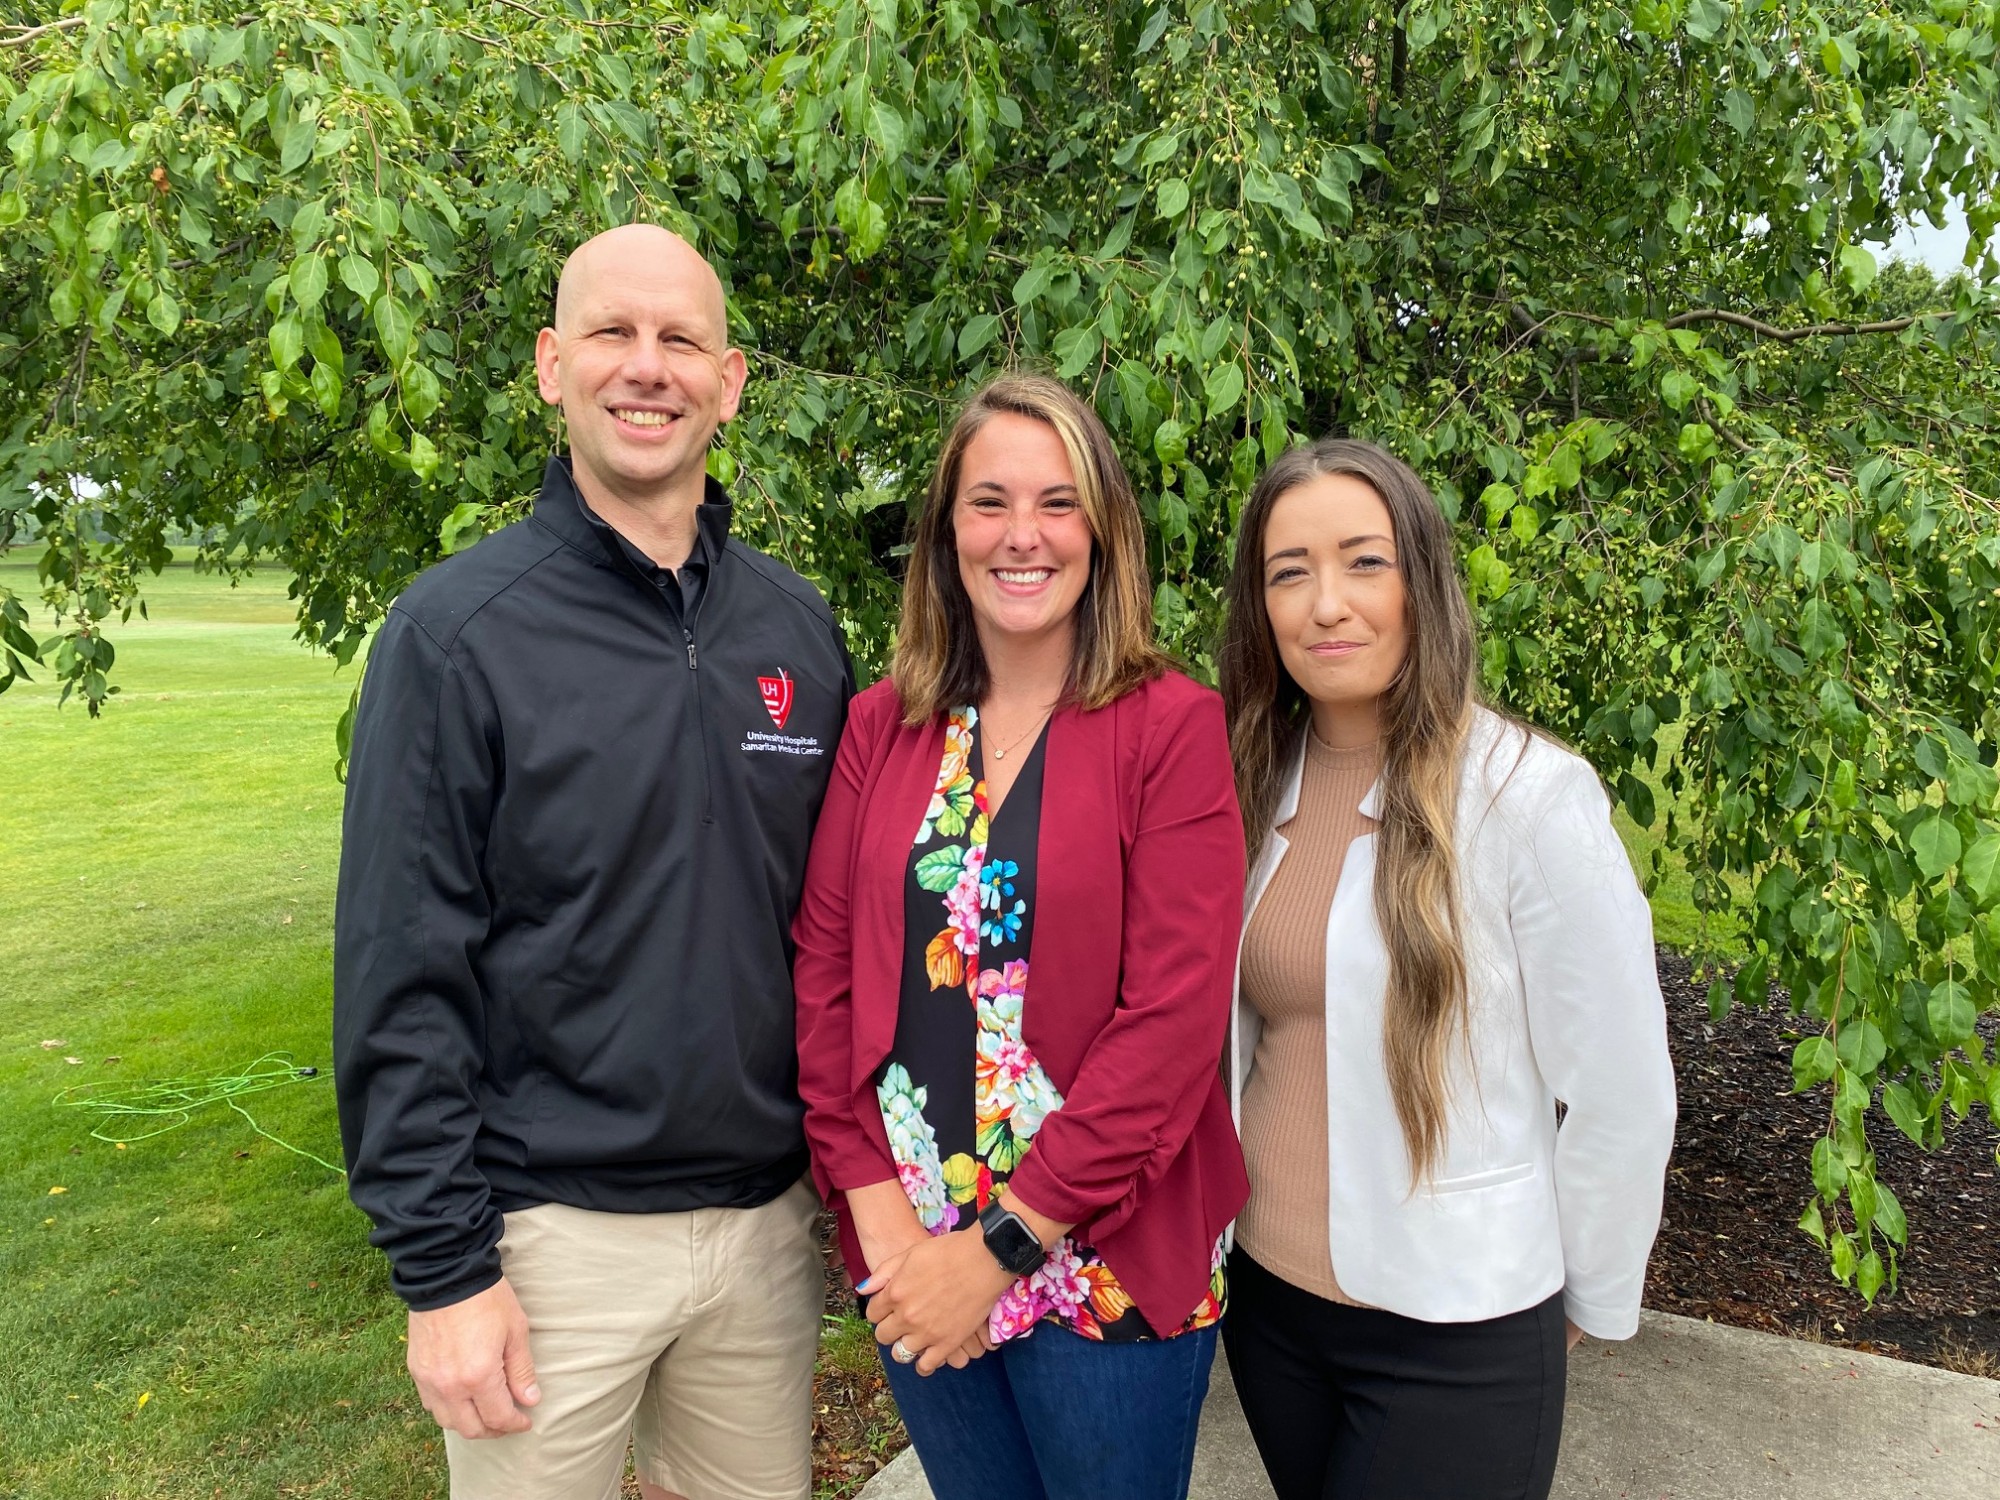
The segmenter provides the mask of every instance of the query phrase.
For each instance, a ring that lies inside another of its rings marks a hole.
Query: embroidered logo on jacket
[[[758,683],[763,704],[776,728],[782,730],[786,724],[794,699],[794,683],[781,668],[777,677],[759,676]]]

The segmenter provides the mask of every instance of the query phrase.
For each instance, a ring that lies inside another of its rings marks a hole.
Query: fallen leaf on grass
[[[146,1404],[150,1401],[152,1394],[149,1390],[139,1396],[135,1410],[143,1409]]]
[[[45,1039],[39,1044],[43,1050],[54,1050],[66,1046],[66,1039]]]
[[[65,1056],[64,1060],[66,1064],[73,1065],[83,1065],[83,1059],[73,1056]]]
[[[68,1191],[66,1186],[53,1186],[49,1191],[49,1196],[65,1195]]]

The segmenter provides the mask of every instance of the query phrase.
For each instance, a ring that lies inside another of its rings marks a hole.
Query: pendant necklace
[[[1007,745],[992,751],[993,760],[1003,760],[1008,752],[1016,747],[1031,734],[1039,730],[1053,712],[1054,705],[1050,705],[1031,726],[1029,730],[1009,741]]]

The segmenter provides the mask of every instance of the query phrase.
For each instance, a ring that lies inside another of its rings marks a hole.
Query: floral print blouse
[[[982,772],[977,710],[966,706],[950,714],[939,777],[913,847],[905,891],[905,956],[894,1047],[877,1080],[878,1101],[902,1185],[926,1230],[935,1235],[969,1227],[1025,1155],[1046,1116],[1062,1107],[1062,1096],[1022,1038],[1031,957],[1046,726],[1028,754],[997,818],[990,815]],[[1037,1271],[1016,1281],[994,1306],[988,1329],[996,1342],[1028,1333],[1043,1320],[1096,1340],[1128,1341],[1158,1337],[1096,1251],[1065,1236]],[[1225,1294],[1218,1239],[1207,1296],[1173,1334],[1207,1327],[1221,1318]]]

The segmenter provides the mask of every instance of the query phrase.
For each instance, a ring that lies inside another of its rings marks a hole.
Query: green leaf
[[[1972,1036],[1977,1023],[1977,1011],[1967,987],[1955,979],[1947,979],[1932,988],[1926,1007],[1932,1033],[1941,1047],[1955,1047]]]
[[[1878,1180],[1875,1185],[1876,1200],[1872,1222],[1895,1244],[1902,1245],[1907,1241],[1908,1229],[1906,1215],[1898,1199],[1888,1185]]]
[[[1139,38],[1136,51],[1140,56],[1148,53],[1158,42],[1165,31],[1171,19],[1171,6],[1163,4],[1152,14]]]
[[[1209,417],[1213,419],[1225,415],[1234,408],[1243,397],[1245,386],[1245,379],[1242,367],[1232,362],[1217,366],[1210,371],[1205,382],[1205,400]]]
[[[318,123],[315,116],[303,115],[295,118],[283,138],[280,162],[280,173],[289,174],[305,164],[311,157],[317,141]]]
[[[342,382],[340,374],[330,363],[315,363],[308,382],[315,401],[321,412],[329,421],[337,419],[340,411],[342,398]]]
[[[1852,293],[1861,294],[1876,280],[1877,266],[1873,255],[1863,247],[1850,245],[1842,247],[1839,253],[1839,267],[1841,279]]]
[[[962,327],[957,340],[957,351],[961,360],[969,362],[994,341],[1000,330],[1001,324],[999,317],[991,313],[982,313],[971,318]]]
[[[471,545],[485,535],[485,520],[492,507],[480,502],[466,501],[456,505],[442,524],[439,531],[440,549],[445,556],[453,555]]]
[[[292,296],[302,308],[314,308],[323,298],[328,286],[328,271],[325,257],[313,252],[296,260],[290,270],[289,281]]]
[[[342,258],[339,265],[340,280],[346,287],[365,302],[372,298],[380,283],[380,276],[372,262],[359,254],[349,253]]]
[[[1884,1111],[1900,1131],[1920,1146],[1924,1144],[1926,1112],[1912,1091],[1903,1082],[1891,1082],[1883,1091],[1881,1100]]]
[[[314,199],[302,205],[293,217],[291,224],[291,231],[295,252],[302,255],[318,243],[328,218],[324,203]]]
[[[1965,853],[1961,865],[1961,880],[1982,907],[2000,898],[2000,834],[1989,830],[1982,833]]]
[[[1075,379],[1097,359],[1103,341],[1095,323],[1062,329],[1051,343],[1051,351],[1058,363],[1057,372],[1062,379]]]
[[[408,307],[392,293],[385,293],[374,304],[373,319],[385,357],[392,368],[400,367],[409,357],[413,347],[414,322]]]
[[[1733,87],[1724,92],[1723,107],[1726,120],[1739,136],[1749,137],[1754,127],[1755,119],[1755,105],[1750,96],[1740,88]]]
[[[1824,1247],[1827,1242],[1823,1216],[1820,1206],[1819,1200],[1816,1196],[1807,1205],[1798,1222],[1798,1227],[1806,1233],[1817,1243]]]
[[[157,290],[146,305],[146,315],[149,323],[164,335],[171,336],[176,332],[182,320],[182,310],[177,300],[164,289]]]
[[[1865,1074],[1874,1072],[1886,1054],[1886,1042],[1880,1029],[1871,1021],[1858,1017],[1849,1020],[1840,1031],[1837,1049],[1840,1061],[1856,1073]]]
[[[1122,256],[1130,244],[1135,226],[1136,210],[1124,215],[1113,228],[1096,253],[1096,259],[1107,260]]]
[[[1847,638],[1835,621],[1833,613],[1824,600],[1816,598],[1808,601],[1801,613],[1798,638],[1801,649],[1809,660],[1820,660],[1838,651],[1846,644]]]
[[[1156,207],[1160,218],[1175,219],[1185,211],[1190,200],[1189,184],[1182,178],[1174,177],[1161,182],[1157,190]]]
[[[1956,827],[1938,811],[1917,824],[1911,833],[1909,841],[1919,869],[1925,877],[1936,880],[1958,860],[1961,852],[1961,839]]]
[[[1866,1303],[1871,1305],[1886,1278],[1883,1262],[1878,1252],[1870,1248],[1861,1258],[1856,1268],[1856,1286]]]
[[[1025,308],[1047,289],[1054,277],[1054,267],[1049,261],[1037,261],[1024,270],[1016,280],[1012,289],[1012,298],[1015,306]]]
[[[273,322],[269,336],[270,351],[275,366],[280,373],[290,372],[297,366],[304,354],[304,327],[296,316],[289,314]]]
[[[880,203],[871,198],[864,198],[858,206],[856,220],[850,240],[850,249],[856,259],[864,260],[876,253],[887,240],[888,222],[886,210]]]
[[[1170,419],[1161,423],[1154,433],[1153,445],[1155,454],[1162,464],[1172,466],[1180,463],[1185,459],[1187,430],[1181,422]]]
[[[1699,393],[1699,384],[1688,374],[1679,370],[1670,370],[1662,378],[1660,384],[1661,398],[1668,406],[1677,411],[1686,408]]]
[[[27,211],[24,197],[17,189],[9,189],[0,193],[0,228],[11,227],[20,223],[26,218]]]
[[[574,99],[567,99],[557,108],[556,117],[558,147],[563,157],[571,163],[583,160],[589,140],[589,123],[582,109]]]
[[[1982,810],[1992,807],[1999,788],[1993,768],[1954,754],[1950,759],[1945,779],[1947,800],[1955,806]]]
[[[1795,1047],[1792,1062],[1795,1092],[1801,1092],[1833,1077],[1838,1059],[1835,1045],[1824,1035],[1806,1037]]]
[[[419,480],[428,481],[439,465],[439,454],[430,439],[424,433],[418,432],[411,435],[409,456],[412,469]]]
[[[1822,1136],[1816,1142],[1811,1154],[1811,1171],[1815,1186],[1821,1197],[1830,1202],[1836,1200],[1845,1185],[1847,1176],[1846,1164],[1829,1138]]]
[[[1477,596],[1496,600],[1506,593],[1511,581],[1511,569],[1500,559],[1491,544],[1484,544],[1474,550],[1467,558],[1466,567],[1468,582]]]
[[[437,409],[441,400],[440,384],[435,375],[422,360],[411,360],[402,370],[400,383],[404,409],[412,424],[423,424]]]
[[[647,149],[651,143],[651,131],[648,116],[629,100],[617,98],[602,101],[602,108],[620,134],[636,146]]]
[[[909,132],[908,126],[900,112],[891,104],[877,97],[870,102],[867,124],[867,134],[880,150],[887,162],[893,163],[902,157],[908,140]]]

